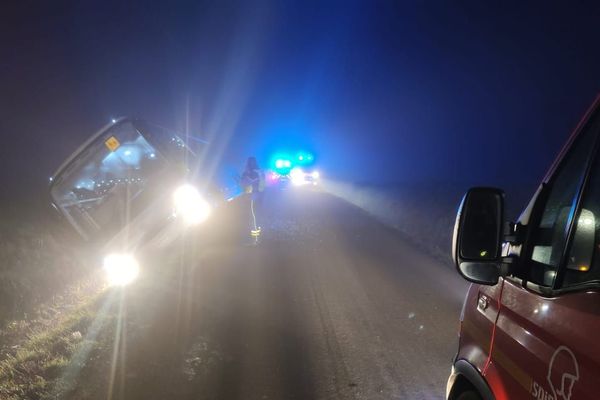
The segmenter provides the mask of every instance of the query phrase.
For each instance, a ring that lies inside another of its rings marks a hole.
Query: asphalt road
[[[124,399],[442,399],[457,340],[458,318],[467,284],[448,266],[424,254],[397,233],[373,219],[360,209],[325,193],[291,190],[283,193],[269,193],[264,206],[262,243],[258,246],[244,246],[235,235],[223,234],[222,226],[205,227],[204,238],[212,230],[221,232],[208,241],[188,237],[187,244],[171,254],[171,261],[161,261],[161,271],[129,288],[123,297],[122,332],[116,352],[110,357],[116,368],[84,390],[90,397]]]

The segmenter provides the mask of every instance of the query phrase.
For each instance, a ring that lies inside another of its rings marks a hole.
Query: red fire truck
[[[600,398],[600,322],[600,101],[597,100],[577,128],[516,223],[504,223],[504,195],[501,190],[492,188],[471,188],[464,197],[456,219],[453,243],[453,255],[459,274],[473,283],[466,297],[460,319],[459,347],[447,386],[447,398],[455,400],[478,399],[521,399],[560,400]]]

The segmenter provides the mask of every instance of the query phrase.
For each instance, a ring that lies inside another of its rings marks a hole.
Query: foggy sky
[[[165,2],[161,5],[112,3],[104,0],[93,5],[82,2],[44,4],[28,3],[2,13],[0,28],[0,134],[2,139],[0,173],[4,197],[42,192],[55,168],[87,137],[117,116],[136,116],[211,139],[222,165],[241,169],[245,157],[253,153],[265,162],[270,153],[281,149],[314,151],[324,175],[348,181],[383,182],[422,181],[454,181],[472,184],[508,185],[513,178],[525,183],[538,181],[600,88],[600,42],[599,7],[566,1],[561,8],[542,2],[530,5],[480,2],[348,2]]]

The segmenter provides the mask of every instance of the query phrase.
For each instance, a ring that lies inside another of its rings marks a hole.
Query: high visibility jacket
[[[250,193],[262,192],[265,187],[265,176],[263,171],[259,169],[253,169],[251,170],[245,170],[242,176],[241,182],[245,192]]]

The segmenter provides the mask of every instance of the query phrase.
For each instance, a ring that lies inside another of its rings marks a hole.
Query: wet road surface
[[[264,205],[263,240],[259,246],[245,246],[237,240],[214,240],[206,245],[191,240],[156,274],[127,289],[123,298],[123,329],[117,352],[112,357],[117,368],[95,387],[86,390],[90,397],[124,399],[442,399],[456,344],[459,312],[467,284],[448,266],[422,253],[397,233],[379,223],[361,210],[327,194],[304,190],[268,194]]]

